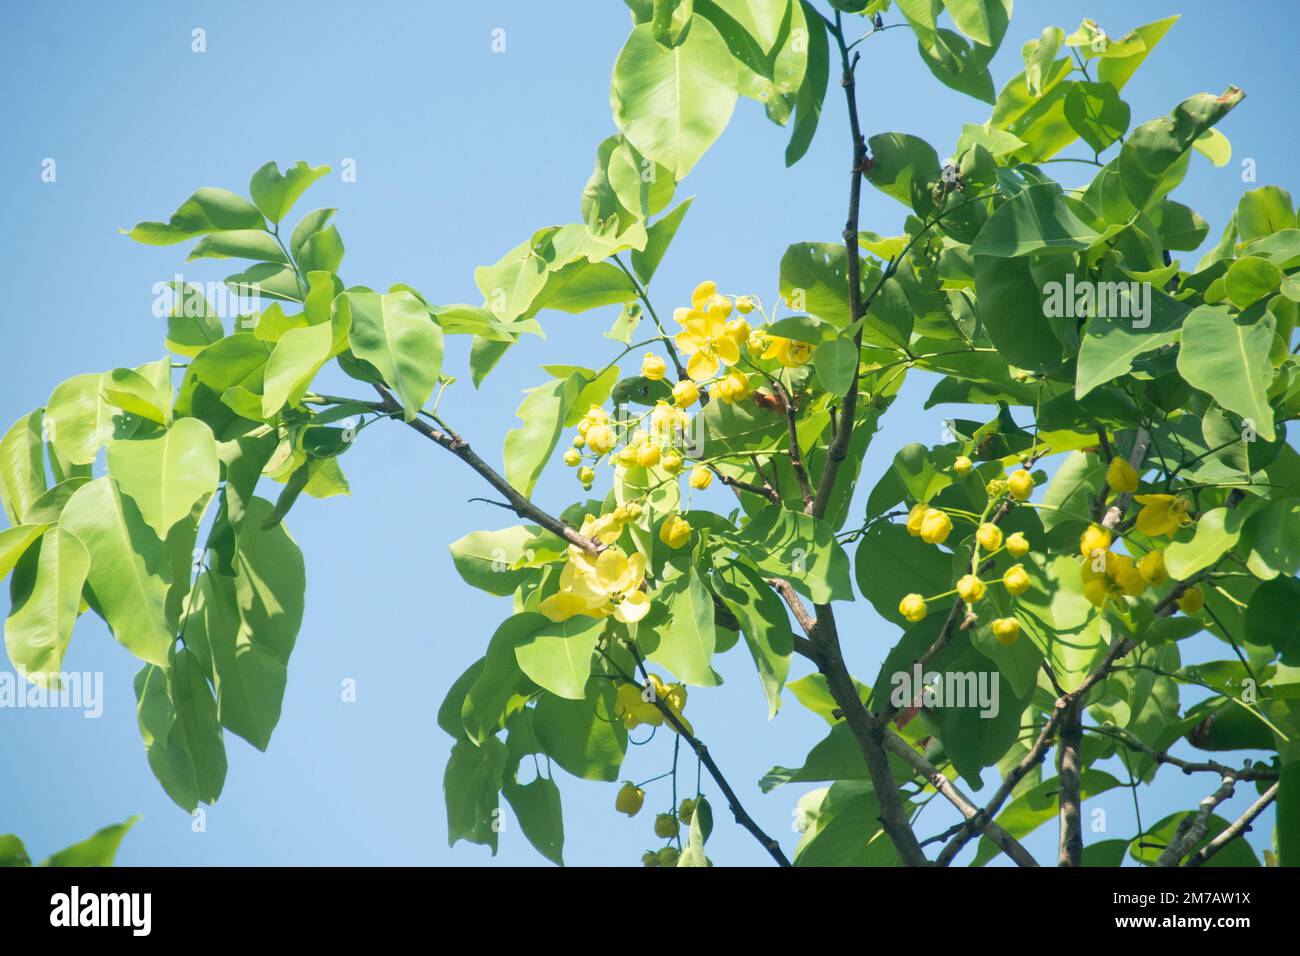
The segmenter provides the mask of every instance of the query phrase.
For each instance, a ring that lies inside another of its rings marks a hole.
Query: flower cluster
[[[575,545],[569,546],[566,562],[560,574],[559,590],[539,603],[539,611],[551,620],[558,622],[580,615],[600,618],[612,614],[620,623],[636,623],[650,611],[651,600],[643,589],[645,574],[645,557],[638,552],[628,555],[614,543],[621,534],[624,523],[640,516],[639,505],[625,506],[599,519],[587,514],[580,532],[605,546],[596,556]]]

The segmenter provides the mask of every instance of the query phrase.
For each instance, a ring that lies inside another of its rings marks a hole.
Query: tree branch
[[[1204,837],[1207,831],[1209,818],[1216,807],[1233,795],[1236,779],[1231,772],[1224,775],[1219,788],[1200,802],[1198,811],[1183,818],[1176,829],[1175,836],[1156,861],[1156,867],[1171,867],[1178,866],[1183,857]]]
[[[1074,698],[1067,706],[1062,720],[1058,758],[1059,806],[1059,836],[1058,865],[1064,867],[1077,867],[1081,865],[1083,848],[1081,821],[1081,791],[1082,701]]]
[[[891,729],[886,729],[884,741],[886,748],[904,760],[960,812],[968,822],[983,814],[973,802],[942,773],[911,745]],[[992,820],[975,821],[975,825],[1021,867],[1038,867],[1038,863],[1013,836]]]
[[[706,745],[687,729],[674,711],[655,695],[652,701],[676,732],[691,747],[721,791],[737,823],[751,834],[763,847],[779,866],[786,867],[792,866],[777,842],[765,833],[745,810],[735,792],[711,756]],[[629,648],[644,682],[649,683],[649,678],[642,655],[634,643],[629,641],[624,644]]]
[[[1190,867],[1200,867],[1227,844],[1250,830],[1250,825],[1273,801],[1277,796],[1280,784],[1275,783],[1235,821],[1189,859],[1183,866]]]
[[[507,500],[509,508],[522,518],[530,520],[566,541],[594,554],[601,550],[597,543],[539,508],[521,494],[502,476],[476,454],[467,442],[448,430],[444,432],[418,417],[405,423],[412,429],[455,455],[477,472]],[[380,407],[392,417],[402,416],[403,408],[383,385],[375,383],[374,387],[381,398]]]

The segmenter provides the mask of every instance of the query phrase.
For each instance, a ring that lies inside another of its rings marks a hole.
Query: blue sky
[[[7,292],[0,411],[4,426],[39,405],[63,378],[161,357],[163,326],[150,312],[153,286],[182,268],[188,279],[219,279],[221,264],[183,266],[184,247],[143,248],[116,233],[142,219],[164,219],[198,185],[246,189],[249,174],[265,161],[357,164],[355,184],[331,176],[314,186],[298,210],[337,205],[347,283],[410,283],[434,302],[478,301],[471,274],[542,226],[574,221],[598,142],[610,133],[608,76],[629,24],[620,2],[343,3],[9,2],[0,11],[0,202],[8,234],[0,281]],[[440,782],[450,741],[433,720],[446,688],[480,653],[510,604],[468,589],[453,572],[446,544],[472,530],[510,524],[497,509],[465,502],[485,489],[474,473],[405,428],[378,425],[343,460],[353,497],[301,501],[287,522],[308,557],[308,610],[292,662],[282,721],[265,756],[228,734],[230,770],[225,793],[198,834],[150,776],[136,726],[131,681],[138,665],[94,617],[79,622],[66,668],[105,672],[105,715],[92,721],[74,712],[0,711],[0,832],[18,832],[39,857],[133,813],[145,815],[118,857],[127,864],[489,864],[487,849],[463,844],[449,851]],[[1239,159],[1255,159],[1259,181],[1296,189],[1292,6],[1278,1],[1228,9],[1208,0],[1163,3],[1021,1],[993,69],[998,87],[1018,69],[1020,45],[1050,23],[1071,30],[1089,15],[1114,35],[1176,11],[1185,15],[1125,91],[1136,124],[1166,112],[1191,93],[1238,84],[1248,97],[1221,127],[1234,144],[1233,162],[1219,170],[1197,156],[1179,195],[1219,230],[1242,192]],[[773,297],[781,252],[792,241],[837,239],[845,213],[848,153],[841,99],[832,83],[822,128],[808,156],[792,170],[782,168],[786,135],[743,100],[730,128],[677,191],[697,198],[651,290],[661,312],[686,301],[696,281],[713,277],[724,291]],[[719,659],[725,686],[691,694],[690,717],[755,817],[791,851],[797,783],[762,796],[756,780],[775,763],[796,767],[826,727],[791,699],[770,724],[753,667],[742,649]],[[605,361],[617,348],[599,336],[614,318],[605,310],[581,316],[543,314],[548,338],[515,347],[478,392],[463,378],[444,399],[441,410],[489,461],[498,461],[522,388],[541,382],[540,364]],[[963,124],[987,119],[988,106],[941,87],[921,64],[908,30],[891,30],[863,44],[859,94],[866,134],[896,130],[922,135],[946,156]],[[630,821],[611,812],[615,787],[562,778],[569,863],[630,863],[654,843],[647,814]],[[867,488],[905,441],[939,442],[942,411],[920,411],[931,382],[910,381],[866,458]],[[868,681],[897,635],[860,600],[841,611],[850,667]],[[1205,795],[1167,768],[1142,809],[1147,824]],[[764,863],[764,853],[739,829],[720,822],[709,848],[720,864]],[[888,236],[901,230],[903,207],[866,188],[861,226]],[[664,734],[629,755],[625,775],[641,780],[667,770],[672,746]],[[535,497],[556,512],[577,497],[571,473],[556,462]],[[1130,798],[1122,790],[1095,801],[1108,815],[1108,838],[1133,833]],[[504,833],[499,862],[542,863],[517,830]],[[1054,824],[1028,841],[1031,853],[1055,846]],[[464,371],[468,340],[454,338],[450,370]],[[922,819],[923,836],[952,822],[932,808]],[[190,52],[193,28],[206,30],[207,53]],[[57,182],[41,182],[43,159],[57,160]],[[359,687],[355,704],[339,699],[345,679]],[[491,52],[495,28],[505,29],[506,52]],[[663,785],[650,790],[651,807],[669,802]],[[1249,837],[1266,846],[1272,820]],[[1068,186],[1076,167],[1052,166]],[[1232,807],[1252,800],[1242,786]]]

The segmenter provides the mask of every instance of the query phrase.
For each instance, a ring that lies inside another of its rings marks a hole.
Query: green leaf
[[[113,865],[117,852],[124,837],[141,818],[136,815],[121,823],[103,828],[85,840],[64,849],[52,855],[39,865],[48,867],[109,867]]]
[[[837,328],[843,329],[849,325],[849,309],[846,248],[842,245],[826,243],[797,243],[788,247],[780,262],[780,290],[782,297],[791,302],[796,311],[807,311],[831,323]]]
[[[1268,402],[1267,392],[1274,376],[1274,369],[1268,358],[1274,335],[1274,319],[1270,313],[1262,312],[1254,323],[1243,322],[1243,316],[1234,316],[1221,308],[1201,305],[1189,315],[1183,325],[1177,364],[1180,375],[1192,386],[1210,394],[1220,406],[1249,420],[1259,436],[1268,442],[1275,438],[1273,412]]]
[[[525,613],[511,616],[497,628],[488,644],[482,669],[466,693],[461,709],[461,721],[470,740],[481,745],[501,729],[508,714],[507,707],[523,675],[516,656],[516,646],[549,621],[537,614]]]
[[[564,421],[587,383],[582,373],[575,372],[562,379],[555,379],[525,392],[526,396],[515,413],[524,423],[522,427],[507,431],[504,454],[506,479],[526,497],[531,495],[536,483],[560,436]]]
[[[1118,91],[1108,83],[1077,82],[1069,87],[1064,103],[1065,116],[1070,125],[1097,154],[1103,151],[1127,131],[1131,117],[1129,105],[1119,98]]]
[[[491,736],[481,748],[468,741],[459,741],[453,746],[444,775],[443,785],[448,821],[448,845],[453,847],[458,840],[489,846],[495,856],[498,844],[499,791],[507,755],[505,744]]]
[[[899,602],[908,593],[931,595],[951,590],[953,575],[951,555],[910,535],[903,526],[879,521],[863,535],[856,553],[856,576],[859,590],[883,618],[904,627],[908,626],[898,610]]]
[[[535,551],[562,551],[563,546],[558,539],[534,526],[517,525],[497,531],[478,531],[462,537],[449,546],[455,568],[465,582],[490,594],[505,596],[512,594],[527,579],[537,573],[531,562]]]
[[[605,626],[604,619],[578,615],[561,622],[552,622],[539,614],[518,615],[524,622],[517,631],[513,626],[511,631],[516,637],[515,656],[521,670],[538,685],[556,695],[573,700],[582,700],[591,670],[593,652]]]
[[[0,499],[11,524],[20,526],[26,514],[46,490],[42,433],[43,427],[43,411],[39,409],[19,419],[0,440]]]
[[[910,134],[893,132],[874,135],[868,141],[872,162],[866,177],[874,186],[920,214],[925,216],[933,207],[930,191],[931,185],[941,176],[938,154],[926,141]]]
[[[829,42],[824,23],[817,10],[804,0],[800,0],[808,28],[808,55],[805,73],[794,100],[794,118],[790,139],[785,151],[784,161],[787,168],[800,160],[811,144],[819,123],[829,78]]]
[[[280,716],[287,679],[287,667],[301,623],[305,600],[305,571],[302,553],[283,525],[262,527],[273,506],[266,500],[252,497],[248,509],[248,521],[241,525],[234,577],[210,570],[199,576],[186,616],[186,641],[192,647],[205,647],[215,685],[218,717],[223,727],[265,752]]]
[[[627,303],[637,296],[629,277],[617,266],[608,262],[593,263],[581,260],[566,265],[548,274],[543,288],[534,300],[531,311],[547,308],[569,313],[579,313],[607,305]]]
[[[755,665],[767,700],[769,720],[775,716],[781,705],[781,691],[787,676],[793,648],[793,634],[787,613],[780,600],[757,571],[742,562],[731,562],[719,569],[715,578],[719,595],[739,623]]]
[[[1080,219],[1068,205],[1059,186],[1051,182],[1027,187],[1003,203],[989,218],[971,245],[971,255],[1005,258],[1019,257],[1042,251],[1077,251],[1085,249],[1099,238],[1099,234]]]
[[[72,377],[59,384],[51,394],[45,412],[45,428],[51,442],[65,459],[74,464],[89,464],[94,460],[100,448],[112,438],[130,434],[133,428],[119,421],[121,413],[103,397],[103,387],[111,384],[109,373],[91,373]]]
[[[273,263],[287,263],[287,256],[272,234],[259,228],[234,230],[210,233],[202,238],[190,252],[187,261],[205,258],[240,258]]]
[[[177,651],[173,663],[166,668],[149,663],[137,675],[135,682],[138,721],[151,768],[170,798],[185,810],[193,812],[199,802],[214,803],[222,791],[227,766],[215,704],[200,661],[189,649]]]
[[[1023,258],[1009,259],[987,256],[976,256],[975,261],[976,294],[980,319],[1001,356],[1008,362],[1020,368],[1041,371],[1055,370],[1062,362],[1063,347],[1041,308],[1034,308],[1032,304],[1042,302],[1043,289],[1035,279],[1028,260]]]
[[[1244,618],[1245,640],[1251,644],[1271,647],[1280,654],[1283,663],[1292,666],[1300,662],[1300,580],[1289,576],[1279,576],[1260,585],[1251,596]]]
[[[1218,97],[1205,93],[1196,94],[1181,103],[1170,116],[1161,117],[1143,124],[1133,131],[1125,141],[1118,160],[1124,191],[1136,208],[1143,209],[1161,194],[1166,177],[1202,133],[1223,118],[1245,96],[1238,88],[1230,86]]]
[[[899,866],[897,853],[881,826],[879,800],[869,782],[844,780],[835,782],[828,788],[812,791],[799,801],[796,811],[796,824],[805,829],[794,854],[794,865],[801,867]]]
[[[35,524],[19,525],[0,531],[0,579],[4,578],[15,566],[32,545],[41,538],[48,526],[48,522]]]
[[[566,771],[582,779],[610,781],[617,780],[627,746],[627,732],[615,714],[615,690],[611,681],[594,678],[588,682],[587,695],[581,700],[572,700],[544,693],[533,711],[532,725],[538,742],[547,754]]]
[[[1041,95],[1044,70],[1052,64],[1064,39],[1064,32],[1060,27],[1048,26],[1043,29],[1039,39],[1028,41],[1022,49],[1022,56],[1026,67],[1024,75],[1029,94],[1036,96]]]
[[[155,530],[159,538],[165,538],[172,525],[190,513],[195,503],[215,491],[219,478],[219,464],[215,440],[207,425],[195,418],[182,418],[158,438],[121,440],[110,443],[107,456],[109,472],[122,493],[133,500],[146,523]]]
[[[1291,196],[1288,191],[1280,187],[1270,185],[1248,191],[1242,195],[1237,208],[1237,224],[1240,241],[1244,243],[1260,238],[1271,236],[1275,233],[1297,227],[1297,218]]]
[[[649,655],[650,659],[665,667],[683,682],[700,686],[716,686],[719,680],[710,665],[716,646],[717,638],[712,595],[700,574],[692,567],[687,574],[656,592],[655,597],[667,604],[670,617],[667,623],[657,628],[658,644]]]
[[[258,209],[273,223],[279,223],[301,195],[311,184],[330,172],[330,166],[311,167],[304,161],[300,161],[281,174],[276,163],[272,161],[262,166],[253,174],[249,186],[250,194]]]
[[[810,515],[778,508],[767,508],[751,520],[738,536],[738,546],[761,572],[788,580],[794,587],[817,604],[838,600],[853,601],[853,589],[850,580],[850,561],[828,524]]]
[[[1244,528],[1244,541],[1249,550],[1247,563],[1252,573],[1264,580],[1272,579],[1280,574],[1293,575],[1300,571],[1300,500],[1290,498],[1274,501],[1266,508],[1253,514]],[[4,562],[0,561],[0,570]]]
[[[205,187],[196,191],[171,217],[167,223],[149,221],[138,224],[125,233],[136,241],[154,245],[170,245],[201,235],[220,230],[265,229],[265,224],[262,215],[255,206],[233,192],[221,188]]]
[[[1178,338],[1184,318],[1188,315],[1187,306],[1156,290],[1151,291],[1151,308],[1145,325],[1136,315],[1136,307],[1140,302],[1125,289],[1116,300],[1120,306],[1116,315],[1098,315],[1089,319],[1082,335],[1076,372],[1075,399],[1081,399],[1097,388],[1132,371],[1134,361],[1143,355],[1169,344]],[[1123,317],[1122,311],[1129,311],[1129,317]],[[1122,307],[1126,301],[1130,305],[1127,310]]]
[[[1098,67],[1098,76],[1101,82],[1108,83],[1118,90],[1122,90],[1132,75],[1180,16],[1175,15],[1139,27],[1132,31],[1142,42],[1142,47],[1126,56],[1103,58]]]
[[[681,44],[667,51],[655,41],[653,27],[647,23],[634,28],[615,64],[611,90],[611,103],[616,124],[626,137],[642,154],[669,169],[677,181],[684,178],[728,124],[736,101],[736,75],[731,55],[716,27],[700,16],[691,18],[689,33]]]
[[[262,408],[263,417],[269,419],[287,404],[294,405],[300,401],[317,373],[329,358],[334,340],[330,324],[318,324],[305,327],[289,329],[279,338],[265,363]]]
[[[385,294],[346,292],[341,301],[350,313],[349,341],[355,356],[372,363],[403,404],[405,421],[410,422],[429,399],[441,373],[443,337],[441,328],[433,322],[427,309],[419,299],[407,292]]]
[[[652,0],[652,26],[656,41],[666,48],[672,48],[681,43],[690,26],[693,6],[692,0]]]
[[[813,363],[817,378],[828,392],[839,397],[846,395],[856,379],[859,362],[859,351],[852,339],[842,336],[820,343],[814,352]]]
[[[1229,300],[1240,309],[1245,309],[1261,298],[1276,291],[1283,277],[1283,271],[1276,265],[1263,258],[1252,256],[1236,259],[1229,267],[1223,278],[1225,292]]]
[[[90,554],[74,534],[61,527],[53,527],[41,539],[37,561],[24,561],[34,565],[31,580],[22,574],[23,565],[16,574],[11,612],[4,625],[6,650],[13,667],[23,677],[46,688],[58,688],[62,663],[80,608],[83,588],[91,561]]]
[[[563,853],[564,833],[560,791],[553,779],[539,776],[527,784],[520,784],[508,780],[503,784],[502,791],[518,819],[521,830],[532,846],[547,859],[557,865],[563,866]]]
[[[0,835],[0,868],[21,867],[30,867],[32,863],[22,842],[18,837],[12,834]]]
[[[642,283],[650,283],[691,204],[693,198],[688,198],[648,228],[646,244],[644,250],[633,250],[631,257],[632,267]]]
[[[140,515],[134,501],[118,493],[110,477],[101,477],[85,484],[75,492],[64,508],[60,525],[79,539],[93,557],[86,581],[94,597],[93,608],[104,617],[117,640],[140,659],[165,668],[174,639],[165,614],[165,601],[170,580],[169,559],[163,543]]]
[[[1280,866],[1293,867],[1300,864],[1300,762],[1292,761],[1284,764],[1279,780],[1279,787],[1277,799],[1277,820],[1276,827],[1279,862]]]
[[[174,411],[176,417],[192,416],[204,419],[219,435],[222,426],[235,418],[233,412],[221,400],[228,389],[241,386],[261,390],[271,347],[251,333],[241,332],[224,338],[202,350],[191,362],[185,373],[176,396]]]
[[[1239,510],[1217,507],[1206,512],[1197,520],[1195,534],[1190,541],[1174,541],[1165,550],[1165,561],[1170,576],[1177,580],[1185,580],[1194,574],[1214,564],[1220,557],[1234,546],[1239,538],[1243,516]]]

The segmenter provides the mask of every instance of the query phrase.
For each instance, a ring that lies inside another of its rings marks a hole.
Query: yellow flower
[[[573,592],[565,591],[559,591],[540,602],[538,608],[539,612],[553,622],[561,622],[579,615],[587,615],[590,609],[588,601]]]
[[[915,537],[920,535],[923,520],[926,514],[930,509],[928,505],[924,503],[917,503],[910,509],[906,523],[906,527],[909,534]]]
[[[644,802],[645,792],[630,782],[626,782],[616,795],[615,808],[618,812],[623,813],[631,817],[636,815],[640,810]]]
[[[1031,585],[1031,579],[1022,564],[1016,564],[1007,569],[1003,576],[1003,582],[1008,592],[1013,595],[1023,594]]]
[[[585,435],[586,444],[595,454],[602,455],[614,448],[617,443],[617,437],[613,428],[605,424],[595,424],[588,428]]]
[[[1163,584],[1168,578],[1168,572],[1164,560],[1163,551],[1158,549],[1148,552],[1138,563],[1138,570],[1146,581],[1153,585]]]
[[[1105,551],[1109,549],[1112,542],[1112,536],[1111,531],[1096,524],[1091,524],[1080,537],[1080,554],[1086,558],[1092,558],[1097,551]]]
[[[1198,613],[1204,607],[1204,598],[1202,592],[1197,587],[1192,587],[1183,592],[1177,600],[1177,605],[1181,611],[1189,615]]]
[[[1147,583],[1131,557],[1113,552],[1106,552],[1106,573],[1123,594],[1132,597],[1138,596],[1147,588]]]
[[[697,285],[691,295],[692,308],[701,312],[707,309],[717,292],[716,282],[709,280],[704,280]]]
[[[755,307],[755,302],[750,295],[739,296],[736,300],[736,308],[742,315],[746,315],[752,312]]]
[[[581,463],[582,457],[577,448],[571,448],[565,451],[563,458],[564,463],[571,467],[576,467]]]
[[[976,533],[976,539],[979,546],[987,552],[995,551],[1001,546],[1003,537],[1002,533],[998,526],[990,522],[985,522],[980,525]]]
[[[1014,499],[1021,501],[1026,500],[1031,494],[1035,486],[1035,482],[1031,473],[1024,469],[1020,469],[1010,475],[1007,479],[1007,488]]]
[[[651,676],[655,683],[655,693],[648,694],[646,689],[635,683],[623,683],[617,688],[615,714],[622,719],[625,728],[630,730],[642,724],[659,727],[664,721],[662,712],[653,704],[653,698],[657,695],[658,689],[657,678]]]
[[[918,622],[924,619],[929,611],[922,595],[915,593],[907,594],[899,603],[899,612],[905,619],[911,622]]]
[[[767,335],[760,329],[753,329],[747,340],[747,345],[750,351],[755,354],[760,354],[767,348]]]
[[[647,442],[640,445],[636,451],[636,460],[638,464],[644,467],[652,467],[660,461],[660,451],[657,445]]]
[[[1104,580],[1093,580],[1085,583],[1083,587],[1083,593],[1085,597],[1090,603],[1099,608],[1103,606],[1109,594],[1109,590]]]
[[[991,629],[996,641],[1005,646],[1010,646],[1016,642],[1020,633],[1020,626],[1017,618],[1009,617],[1007,618],[998,618],[991,622]]]
[[[748,397],[751,391],[748,377],[741,372],[734,369],[715,384],[712,391],[721,400],[727,403],[732,403],[743,400]]]
[[[650,414],[651,432],[661,437],[668,436],[676,429],[684,430],[689,424],[689,413],[660,399]],[[693,383],[683,383],[693,388]]]
[[[958,580],[956,589],[960,597],[968,604],[975,604],[985,596],[987,588],[984,582],[975,575],[967,574]]]
[[[765,336],[767,348],[760,358],[767,359],[774,358],[782,365],[789,368],[799,367],[807,363],[811,359],[814,350],[811,344],[797,340],[776,336]]]
[[[643,358],[641,372],[644,377],[652,381],[658,381],[663,379],[666,373],[666,361],[661,357],[652,353],[647,353]]]
[[[692,313],[674,340],[682,352],[690,356],[687,365],[687,373],[691,380],[702,381],[715,377],[722,366],[735,364],[739,359],[739,349],[735,340],[727,332],[726,324],[720,309],[711,309],[702,313]]]
[[[713,477],[712,472],[706,467],[701,465],[697,465],[692,469],[688,480],[690,487],[696,490],[703,490],[708,488],[712,481]]]
[[[672,393],[675,402],[679,408],[687,408],[699,400],[699,389],[693,381],[683,381],[674,386]]]
[[[665,520],[660,527],[659,536],[661,542],[671,549],[676,549],[681,547],[689,541],[691,533],[691,527],[687,520],[677,515],[672,515]]]
[[[946,540],[952,529],[952,521],[946,513],[937,509],[928,508],[922,517],[920,536],[927,544],[941,544]]]
[[[1018,558],[1023,556],[1029,552],[1030,548],[1030,544],[1022,532],[1016,532],[1006,538],[1005,544],[1008,551],[1011,555]]]
[[[594,481],[595,475],[595,471],[586,465],[578,469],[576,475],[581,484],[586,488],[589,489]]]
[[[956,457],[953,465],[953,469],[956,474],[963,477],[967,475],[972,470],[973,464],[970,458],[964,455]]]
[[[1007,480],[1000,478],[996,478],[990,480],[986,485],[986,491],[990,498],[998,498],[1007,491]]]
[[[1166,494],[1137,495],[1134,500],[1143,506],[1137,515],[1136,526],[1139,532],[1150,537],[1172,535],[1190,520],[1186,514],[1192,504],[1185,497]]]
[[[674,451],[670,451],[664,455],[661,460],[661,466],[665,472],[671,475],[675,475],[680,472],[683,465],[683,460],[680,454]]]
[[[739,316],[728,321],[726,325],[726,332],[736,343],[739,346],[747,342],[751,332],[751,328],[744,316]]]
[[[1121,457],[1115,456],[1110,461],[1106,475],[1106,482],[1113,491],[1130,493],[1136,491],[1138,487],[1138,473],[1128,461]]]

